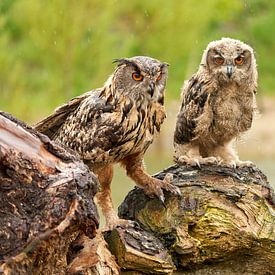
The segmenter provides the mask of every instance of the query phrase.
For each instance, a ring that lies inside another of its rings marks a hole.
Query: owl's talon
[[[177,161],[178,163],[182,165],[197,166],[200,168],[200,163],[198,158],[191,158],[187,156],[180,156]]]
[[[220,164],[223,166],[230,168],[236,169],[237,167],[237,162],[233,160],[228,161],[222,160]]]
[[[233,168],[235,169],[239,167],[253,167],[255,164],[253,162],[249,161],[231,160],[229,161],[223,160],[220,163],[220,164],[225,166],[226,167]]]
[[[213,164],[217,165],[220,161],[219,157],[216,157],[212,156],[210,157],[206,157],[202,159],[205,165],[206,164]]]
[[[181,194],[181,192],[179,188],[171,183],[173,179],[173,175],[171,173],[167,173],[164,178],[161,185],[161,188],[167,191],[172,193],[172,194],[180,196]]]
[[[163,186],[162,188],[171,193],[175,195],[181,195],[181,191],[180,190],[177,186],[170,184],[166,186]]]
[[[205,164],[206,165],[213,164],[217,164],[219,163],[219,159],[216,157],[204,157],[206,158],[200,157],[193,157],[184,156],[180,156],[178,159],[178,163],[180,164],[184,164],[192,166],[197,166],[195,167],[201,168],[201,165]]]
[[[239,167],[252,167],[256,165],[251,161],[239,161],[238,164]]]
[[[197,166],[199,167],[197,168],[201,168],[201,167],[200,163],[198,159],[194,159],[194,161],[196,165]]]
[[[160,182],[163,182],[159,180],[158,179],[156,183],[153,182],[152,184],[146,186],[146,189],[145,187],[144,191],[149,197],[153,198],[155,196],[159,198],[163,203],[165,199],[165,198],[162,190]]]
[[[164,195],[163,190],[165,190],[175,195],[180,196],[181,194],[180,189],[176,186],[170,183],[171,179],[172,181],[173,176],[171,173],[167,173],[163,180],[155,179],[153,179],[153,181],[149,186],[148,184],[144,190],[144,191],[148,196],[152,197],[152,195],[154,195],[159,198],[159,199],[164,205],[165,200],[165,196]]]
[[[163,196],[162,194],[159,198],[162,203],[164,204],[165,200],[164,194]]]

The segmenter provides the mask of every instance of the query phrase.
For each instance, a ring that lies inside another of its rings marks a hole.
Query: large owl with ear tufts
[[[164,94],[167,76],[167,64],[152,58],[143,56],[134,57],[116,60],[118,66],[102,88],[96,89],[74,98],[66,104],[56,109],[54,113],[37,124],[36,129],[53,139],[76,151],[90,168],[93,172],[97,174],[101,185],[101,190],[97,195],[97,199],[102,209],[106,219],[106,227],[110,229],[122,224],[127,224],[127,221],[119,219],[112,205],[110,185],[113,175],[113,165],[118,162],[124,166],[129,176],[150,196],[154,195],[163,200],[163,189],[179,194],[178,188],[170,184],[168,177],[162,181],[154,178],[147,174],[143,167],[143,157],[146,150],[153,141],[155,135],[160,131],[160,127],[166,115],[164,108]]]
[[[241,161],[238,156],[233,147],[234,140],[251,127],[252,120],[256,109],[255,95],[257,88],[257,73],[255,56],[252,48],[240,41],[228,38],[222,38],[221,40],[210,42],[204,52],[198,72],[192,76],[190,80],[186,81],[182,90],[182,104],[177,119],[176,127],[174,135],[175,157],[177,162],[193,165],[197,165],[211,163],[219,163],[233,167],[253,164],[248,161]]]

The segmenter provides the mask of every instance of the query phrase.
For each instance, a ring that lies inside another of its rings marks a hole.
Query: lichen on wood
[[[232,168],[219,166],[204,165],[200,168],[175,165],[154,176],[160,179],[164,178],[167,173],[172,173],[174,182],[181,190],[183,196],[177,197],[165,193],[166,200],[163,205],[157,198],[153,199],[148,198],[141,189],[136,188],[129,193],[119,209],[120,217],[137,221],[144,230],[150,232],[162,242],[172,258],[177,269],[187,274],[223,274],[272,274],[275,269],[275,227],[274,204],[274,194],[264,174],[255,167]],[[206,273],[199,273],[203,269]]]
[[[0,233],[0,273],[9,274],[91,274],[101,275],[136,274],[171,274],[176,271],[180,274],[274,274],[275,266],[275,203],[274,194],[264,174],[255,167],[232,168],[205,164],[201,168],[195,167],[174,165],[154,176],[162,180],[168,172],[173,175],[173,183],[179,187],[182,194],[176,197],[165,191],[165,202],[146,196],[142,189],[136,188],[129,193],[119,208],[119,217],[136,221],[139,226],[119,227],[103,235],[97,230],[99,221],[93,197],[97,191],[97,178],[73,152],[51,141],[28,126],[7,114],[0,112],[0,217],[1,224]]]

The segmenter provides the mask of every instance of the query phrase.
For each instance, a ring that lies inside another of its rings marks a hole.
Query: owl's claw
[[[239,161],[238,166],[241,167],[252,167],[256,165],[251,161]]]
[[[234,169],[238,167],[250,167],[254,166],[254,163],[250,161],[246,161],[234,160],[227,161],[223,160],[222,162],[221,160],[221,164],[225,166],[230,168],[234,168]]]
[[[160,201],[164,204],[165,200],[165,196],[164,195],[163,190],[165,190],[172,193],[173,194],[179,196],[181,195],[180,189],[176,186],[170,183],[172,181],[173,175],[169,173],[168,173],[163,180],[161,180],[153,178],[153,182],[149,185],[148,184],[144,190],[147,195],[151,197],[156,196],[158,197]]]
[[[219,163],[219,159],[215,157],[206,157],[204,158],[200,156],[195,157],[181,156],[178,159],[178,163],[181,164],[193,166],[197,166],[197,167],[201,168],[202,163],[203,164],[207,165],[212,164],[217,164]]]
[[[159,198],[162,203],[163,205],[165,201],[165,199],[164,194],[162,194]]]
[[[159,183],[160,182],[162,181],[158,180],[157,180],[158,182],[157,183],[153,183],[149,185],[149,183],[144,189],[144,191],[149,197],[154,198],[154,196],[158,197],[163,203],[164,201],[164,195]]]
[[[167,173],[164,178],[162,182],[162,186],[161,187],[167,191],[168,191],[175,195],[179,195],[180,197],[181,193],[181,192],[179,188],[171,183],[173,179],[173,175],[171,173]]]
[[[198,166],[200,169],[200,163],[198,158],[191,158],[187,156],[180,156],[177,161],[179,164],[193,166]]]
[[[224,166],[230,168],[234,168],[234,170],[237,166],[235,161],[233,160],[228,161],[224,160],[221,160],[219,164],[222,166]]]

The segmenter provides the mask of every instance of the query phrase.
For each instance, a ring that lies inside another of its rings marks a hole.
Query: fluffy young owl
[[[153,141],[155,135],[160,131],[160,127],[166,115],[164,108],[164,94],[167,76],[167,64],[152,58],[143,56],[134,57],[116,60],[118,66],[102,88],[96,89],[74,98],[64,105],[56,109],[54,113],[37,124],[36,129],[44,134],[77,152],[94,173],[98,175],[102,190],[97,194],[97,199],[106,219],[106,227],[110,229],[119,224],[127,224],[126,220],[120,220],[113,208],[110,186],[113,175],[113,165],[120,162],[125,168],[128,175],[149,195],[155,195],[163,200],[163,189],[179,194],[178,188],[170,184],[168,178],[163,181],[154,178],[145,172],[143,165],[143,157],[146,150]]]
[[[252,165],[249,161],[240,161],[238,156],[233,148],[232,142],[251,127],[253,116],[256,109],[255,96],[257,85],[257,73],[255,56],[252,48],[241,41],[228,38],[223,38],[220,40],[211,42],[204,51],[198,72],[193,75],[190,80],[186,81],[182,89],[182,104],[177,119],[176,127],[174,135],[175,158],[178,162],[193,165],[199,165],[205,163],[219,163],[235,167],[245,165]]]

